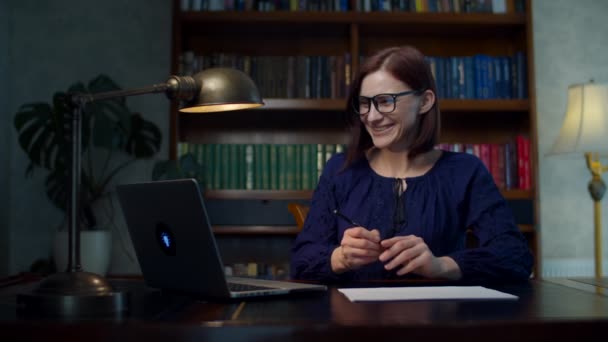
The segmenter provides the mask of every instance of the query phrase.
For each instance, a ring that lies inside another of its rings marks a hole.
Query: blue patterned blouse
[[[339,275],[332,272],[330,262],[331,253],[339,244],[345,230],[353,225],[334,215],[333,210],[338,209],[354,221],[367,228],[379,230],[383,239],[398,235],[416,235],[423,239],[435,256],[451,256],[460,267],[464,281],[517,281],[526,279],[531,275],[532,257],[525,239],[516,225],[511,211],[495,184],[491,175],[481,161],[474,155],[444,151],[441,157],[427,173],[417,177],[407,178],[407,190],[400,196],[395,195],[397,179],[380,176],[372,170],[366,158],[362,158],[343,171],[344,153],[337,154],[328,161],[313,196],[310,209],[303,228],[293,245],[291,261],[291,274],[294,279],[314,280],[323,282],[340,281],[358,281],[400,278],[392,271],[386,271],[379,261]],[[465,249],[465,237],[468,226],[479,240],[479,247]]]

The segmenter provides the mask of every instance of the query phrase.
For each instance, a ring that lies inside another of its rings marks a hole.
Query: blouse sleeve
[[[475,169],[465,191],[464,200],[460,208],[465,216],[466,226],[471,228],[480,243],[477,248],[464,249],[450,255],[460,267],[464,281],[522,281],[528,279],[531,273],[533,260],[525,238],[515,223],[513,215],[505,200],[493,181],[491,174],[480,163]]]
[[[333,251],[339,244],[336,226],[336,219],[332,212],[336,202],[332,177],[336,169],[337,159],[332,158],[325,167],[311,201],[311,205],[302,229],[295,241],[292,249],[291,262],[291,277],[295,279],[322,281],[332,281],[342,279],[331,270],[331,255]]]

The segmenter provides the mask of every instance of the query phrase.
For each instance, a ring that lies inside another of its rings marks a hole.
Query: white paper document
[[[424,287],[390,287],[368,288],[343,288],[338,290],[346,296],[351,302],[366,301],[403,301],[426,300],[467,299],[465,300],[518,300],[517,296],[480,286],[426,286]]]

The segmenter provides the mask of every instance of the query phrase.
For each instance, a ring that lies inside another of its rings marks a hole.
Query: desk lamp
[[[57,316],[57,317],[122,316],[128,312],[128,296],[123,292],[115,291],[106,279],[100,275],[83,270],[80,261],[80,236],[79,217],[81,208],[79,204],[81,159],[81,130],[83,111],[87,103],[117,98],[154,93],[165,93],[168,98],[182,101],[186,104],[179,111],[187,113],[206,113],[244,109],[262,106],[263,102],[255,83],[244,73],[235,69],[225,68],[211,68],[191,76],[171,76],[166,82],[142,88],[112,91],[93,94],[72,94],[70,99],[73,110],[72,127],[71,166],[71,177],[68,219],[68,262],[67,271],[53,274],[44,279],[31,293],[17,295],[18,311],[28,315]]]
[[[602,238],[601,207],[600,203],[607,187],[602,179],[602,174],[608,170],[608,166],[602,164],[600,156],[608,156],[608,84],[596,84],[592,79],[589,83],[569,85],[568,90],[567,111],[560,132],[549,154],[560,154],[583,153],[585,157],[587,166],[592,176],[588,188],[594,204],[594,261],[595,277],[598,279],[602,277]]]

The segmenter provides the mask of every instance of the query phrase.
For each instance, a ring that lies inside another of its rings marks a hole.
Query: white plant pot
[[[84,271],[95,273],[104,276],[107,274],[111,260],[112,244],[111,231],[107,230],[95,230],[93,231],[82,231],[80,234],[80,244],[81,264]],[[68,255],[68,235],[67,231],[60,231],[55,234],[53,254],[57,271],[61,272],[66,271]]]

